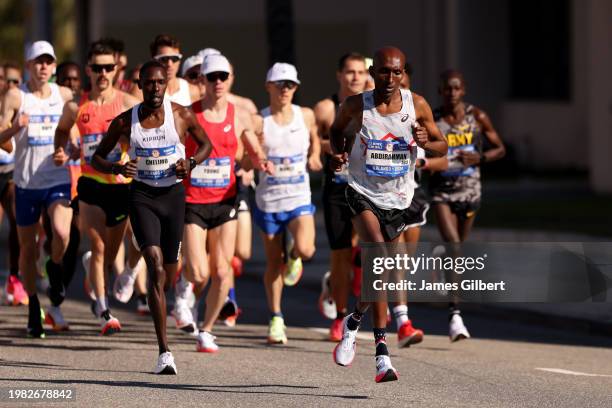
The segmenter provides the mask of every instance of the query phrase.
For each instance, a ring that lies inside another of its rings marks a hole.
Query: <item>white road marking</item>
[[[555,373],[562,374],[578,376],[597,377],[608,377],[612,378],[612,375],[602,374],[596,374],[580,372],[556,368],[534,368],[537,370]]]
[[[322,334],[326,336],[329,334],[329,329],[327,328],[311,327],[307,329],[321,334]],[[368,340],[366,341],[374,340],[373,333],[368,334],[362,333],[357,333],[357,338],[361,340]]]

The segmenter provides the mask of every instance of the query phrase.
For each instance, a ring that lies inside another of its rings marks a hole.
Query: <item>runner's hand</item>
[[[135,177],[137,174],[137,164],[138,158],[134,158],[126,163],[126,164],[121,166],[120,173],[121,174],[126,177],[131,178]]]
[[[178,179],[182,179],[186,177],[187,176],[189,172],[188,168],[190,167],[184,159],[180,159],[176,162],[175,173],[175,174]]]
[[[245,170],[241,168],[236,172],[236,177],[241,177],[241,181],[242,185],[246,187],[250,186],[254,179],[254,170]]]
[[[317,153],[317,155],[311,155],[308,159],[308,166],[311,171],[319,171],[321,170],[323,166],[320,159],[320,157]]]
[[[481,159],[481,155],[479,153],[471,151],[466,151],[460,150],[458,153],[458,157],[459,159],[465,167],[467,167],[479,164]]]
[[[348,153],[344,152],[345,153],[337,154],[332,154],[331,157],[330,164],[329,164],[331,169],[335,172],[341,171],[342,168],[344,164],[348,163]]]
[[[275,171],[274,163],[272,161],[268,160],[264,160],[260,161],[260,170],[265,172],[269,175],[274,175]]]
[[[416,123],[412,125],[413,129],[413,138],[418,147],[424,148],[429,139],[427,130],[425,127],[421,126],[417,123]]]
[[[53,161],[56,166],[62,166],[67,162],[69,158],[66,154],[63,147],[58,147],[55,151],[53,155]]]
[[[27,114],[23,113],[19,115],[16,121],[16,125],[20,128],[27,126],[29,123],[29,117]]]
[[[70,158],[72,160],[77,160],[80,158],[81,150],[80,146],[79,146],[74,143],[70,142],[69,146]]]

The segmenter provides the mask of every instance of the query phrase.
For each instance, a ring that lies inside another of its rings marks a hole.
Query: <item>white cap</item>
[[[201,68],[201,73],[205,75],[214,72],[223,72],[230,73],[231,71],[229,62],[226,57],[220,54],[211,54],[206,57],[203,62]]]
[[[184,76],[187,71],[195,66],[200,65],[203,63],[203,57],[199,55],[193,55],[195,56],[191,56],[185,60],[184,61],[182,66],[181,73]]]
[[[300,84],[297,75],[297,71],[294,65],[287,63],[283,63],[277,62],[271,67],[267,73],[266,80],[267,82],[284,81],[282,80],[291,81]]]
[[[54,52],[53,46],[49,42],[45,41],[36,41],[29,46],[26,51],[25,58],[26,62],[27,61],[33,60],[42,55],[50,55],[54,60],[58,60],[57,59]]]
[[[205,59],[208,55],[212,55],[216,54],[220,55],[222,54],[219,50],[212,48],[207,48],[200,50],[197,54],[203,58],[201,59]]]

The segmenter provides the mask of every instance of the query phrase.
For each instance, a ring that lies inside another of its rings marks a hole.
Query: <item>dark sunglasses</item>
[[[283,80],[281,81],[275,81],[274,84],[278,89],[281,89],[286,88],[290,90],[291,90],[297,87],[297,83],[293,82],[294,81]]]
[[[172,56],[164,56],[156,57],[155,59],[163,64],[165,64],[171,61],[174,63],[180,61],[181,57],[174,55]]]
[[[189,72],[188,74],[187,72],[186,78],[190,80],[194,80],[198,79],[200,75],[199,72]]]
[[[131,83],[138,84],[140,80],[138,79],[140,78],[133,78],[131,81],[133,82]]]
[[[225,82],[229,77],[229,73],[225,72],[213,72],[205,75],[208,82],[215,82],[219,79],[223,82]]]
[[[115,69],[116,65],[117,64],[89,64],[90,67],[93,72],[99,74],[103,71],[108,72],[106,73],[111,72]]]
[[[6,82],[10,84],[12,83],[13,84],[18,85],[20,84],[20,80],[12,78],[8,78],[7,80],[6,78]]]

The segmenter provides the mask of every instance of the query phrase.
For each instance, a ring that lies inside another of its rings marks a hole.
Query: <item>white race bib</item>
[[[230,184],[231,170],[231,162],[230,157],[226,157],[210,158],[198,165],[192,170],[190,178],[191,182],[191,185],[199,187],[226,187]]]
[[[99,133],[101,134],[91,134],[83,136],[82,140],[83,140],[82,146],[84,158],[86,163],[90,164],[91,160],[101,141],[104,135],[105,134]],[[109,153],[106,159],[112,162],[116,162],[120,161],[122,152],[120,147],[118,143],[113,150]]]
[[[55,130],[60,119],[60,115],[29,115],[28,132],[28,145],[33,146],[39,146],[52,145],[54,141]]]
[[[268,157],[268,159],[274,163],[275,171],[273,176],[267,176],[266,181],[268,185],[291,184],[299,184],[304,182],[306,170],[304,157],[301,153],[297,155],[288,157]]]
[[[154,148],[135,148],[135,152],[138,159],[137,164],[137,174],[139,179],[156,180],[171,177],[175,175],[175,166],[178,156],[176,153],[176,146],[166,146],[168,147]]]
[[[409,171],[410,163],[410,150],[408,145],[403,139],[397,140],[379,140],[369,139],[367,145],[365,166],[367,175],[373,176],[393,178],[403,176]]]
[[[474,166],[465,167],[458,157],[458,152],[461,151],[472,152],[476,151],[475,146],[472,144],[468,145],[464,145],[453,147],[449,147],[447,156],[448,160],[448,169],[440,173],[445,177],[459,177],[468,176],[472,174],[475,170]]]

